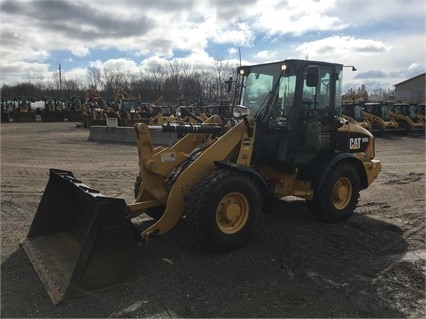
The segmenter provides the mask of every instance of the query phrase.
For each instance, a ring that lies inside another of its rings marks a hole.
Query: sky
[[[29,80],[52,81],[60,66],[62,79],[77,79],[83,82],[87,80],[87,69],[95,67],[101,70],[119,70],[127,74],[144,74],[152,63],[177,60],[198,68],[211,68],[215,60],[229,61],[230,65],[239,65],[241,56],[241,64],[246,65],[283,60],[288,58],[326,61],[356,66],[356,72],[344,67],[343,90],[357,89],[364,84],[369,93],[379,89],[393,89],[394,85],[425,72],[426,68],[426,5],[424,0],[178,0],[0,0],[0,62],[0,85],[11,85]]]

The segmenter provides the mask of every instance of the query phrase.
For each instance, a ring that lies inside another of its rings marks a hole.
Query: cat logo
[[[349,149],[354,150],[359,150],[361,147],[361,138],[350,138],[349,141]]]

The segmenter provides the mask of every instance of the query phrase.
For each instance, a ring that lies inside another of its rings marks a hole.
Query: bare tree
[[[34,73],[33,74],[29,74],[27,75],[28,81],[28,83],[32,84],[35,88],[39,89],[43,89],[44,87],[44,81],[43,83],[44,78],[43,75]]]
[[[225,87],[225,82],[232,72],[232,71],[229,65],[229,61],[225,60],[222,60],[215,58],[212,64],[213,69],[216,74],[216,83],[215,98],[218,99],[223,99],[227,94]]]
[[[105,86],[104,90],[106,91],[107,95],[112,97],[114,96],[116,91],[120,89],[127,91],[129,89],[128,87],[128,83],[126,75],[122,72],[117,69],[115,70],[109,70],[105,69],[103,74],[103,78],[104,80]]]
[[[182,62],[180,63],[182,75],[184,78],[188,78],[192,76],[194,74],[194,70],[192,65],[190,63],[184,62]]]
[[[59,91],[62,88],[60,87],[61,85],[60,81],[61,82],[59,74],[57,72],[53,72],[52,75],[53,83],[52,83],[55,88]]]
[[[191,65],[180,60],[174,60],[162,63],[154,61],[149,64],[144,73],[136,74],[127,74],[116,68],[101,70],[96,67],[88,67],[85,84],[80,79],[67,79],[62,76],[62,92],[64,97],[69,97],[73,95],[83,95],[87,88],[95,89],[111,99],[119,88],[136,96],[140,95],[142,100],[153,102],[161,96],[168,102],[174,102],[181,94],[187,99],[202,97],[217,101],[228,97],[225,81],[235,73],[235,69],[231,68],[228,61],[216,59],[209,70],[197,70]],[[57,94],[59,85],[59,76],[56,71],[49,82],[43,81],[43,76],[32,74],[28,75],[28,81],[14,86],[2,86],[3,93],[12,97],[24,94],[34,98],[38,98]]]
[[[100,69],[96,67],[89,67],[87,70],[87,79],[89,87],[93,89],[98,91],[102,89],[102,74]]]
[[[151,100],[155,100],[159,98],[163,93],[163,89],[165,82],[166,75],[167,73],[165,65],[157,62],[151,62],[146,69],[147,72],[144,83],[145,82],[144,86],[146,91],[144,95]]]
[[[176,99],[184,93],[181,90],[180,75],[182,71],[181,63],[177,60],[173,60],[166,63],[166,77],[164,82],[167,89],[162,95],[166,101],[172,101]]]
[[[63,78],[62,83],[63,90],[69,91],[75,93],[76,93],[82,90],[83,87],[81,81],[76,80],[78,79],[73,79],[67,80],[69,79],[64,79]]]

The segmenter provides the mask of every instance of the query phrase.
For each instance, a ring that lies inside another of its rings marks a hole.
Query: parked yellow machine
[[[81,123],[85,122],[86,126],[86,128],[88,124],[86,118],[85,120],[87,109],[87,105],[85,99],[81,96],[73,96],[69,98],[68,103],[68,121],[73,122],[81,122]]]
[[[373,127],[369,120],[363,115],[362,106],[363,108],[362,104],[358,103],[343,103],[342,106],[342,117],[347,120],[351,123],[359,125],[364,128],[370,131],[374,128]]]
[[[389,107],[387,104],[379,102],[368,102],[363,104],[363,116],[371,123],[372,127],[371,131],[375,131],[383,133],[384,132],[390,132],[405,131],[405,128],[400,128],[396,120],[389,114]]]
[[[35,122],[36,120],[36,112],[31,107],[31,99],[27,97],[18,97],[15,103],[15,106],[12,113],[13,122]]]
[[[120,126],[134,126],[134,124],[141,121],[141,117],[139,112],[140,104],[137,98],[123,90],[117,90],[115,94],[115,103],[117,110],[113,115],[118,118],[120,122]],[[113,117],[110,113],[108,117]]]
[[[398,123],[398,124],[406,129],[408,133],[425,132],[425,124],[424,117],[417,115],[417,105],[412,104],[408,103],[395,103],[389,113],[389,115],[393,117]]]
[[[121,199],[107,197],[76,179],[70,171],[50,169],[50,178],[27,236],[22,242],[22,246],[30,259],[52,300],[56,304],[69,296],[83,294],[122,282],[135,270],[138,243],[148,244],[150,239],[167,233],[181,221],[183,216],[189,221],[198,242],[209,250],[226,251],[237,249],[248,242],[258,225],[260,215],[269,208],[273,199],[294,196],[305,199],[309,209],[320,218],[332,222],[342,221],[352,215],[358,202],[360,191],[369,187],[381,171],[381,162],[375,158],[374,136],[365,129],[340,118],[342,72],[343,64],[301,60],[285,60],[280,62],[238,67],[240,104],[232,107],[232,119],[214,115],[202,123],[169,123],[162,125],[162,131],[183,133],[183,137],[170,147],[155,147],[152,142],[149,126],[143,122],[135,125],[138,147],[140,168],[135,202],[127,204]],[[144,214],[153,217],[150,222],[138,223],[136,217]]]
[[[151,125],[156,126],[160,126],[168,122],[172,122],[176,121],[176,118],[174,114],[173,109],[171,106],[163,105],[152,105],[151,108],[151,112],[149,115],[148,123]]]
[[[59,98],[53,97],[46,97],[44,100],[45,105],[44,109],[40,112],[41,121],[44,122],[64,122],[67,115],[67,112],[64,104]]]

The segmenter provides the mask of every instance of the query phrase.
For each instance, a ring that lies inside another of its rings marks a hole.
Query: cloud
[[[258,12],[254,26],[258,29],[266,32],[270,36],[282,34],[289,34],[299,36],[309,32],[314,32],[334,30],[341,30],[349,26],[341,20],[338,16],[331,16],[327,14],[328,10],[336,6],[335,0],[321,0],[317,1],[311,0],[303,0],[299,1],[295,0],[282,1],[276,0],[270,0],[266,6],[264,2],[260,1],[257,4],[256,12]]]
[[[227,56],[237,60],[236,48],[241,48],[244,63],[250,64],[285,58],[301,58],[318,59],[356,65],[359,73],[346,72],[345,81],[361,81],[361,74],[367,75],[380,70],[385,76],[381,80],[398,81],[397,71],[403,76],[424,69],[424,30],[424,4],[421,0],[387,1],[385,6],[381,1],[293,0],[248,0],[244,2],[223,0],[164,0],[150,1],[128,0],[77,1],[63,0],[0,0],[1,39],[2,43],[0,50],[3,61],[8,64],[0,78],[2,84],[18,80],[36,69],[48,76],[50,69],[55,69],[58,63],[69,61],[69,69],[77,69],[96,61],[105,63],[121,56],[132,59],[137,67],[155,57],[166,60],[181,59],[194,65],[208,67],[214,56]],[[30,67],[33,62],[36,67]]]
[[[380,78],[384,78],[388,76],[384,73],[384,72],[376,70],[372,70],[370,71],[356,74],[354,77],[354,79],[367,79],[376,78],[374,79]]]
[[[77,39],[80,41],[99,41],[100,39],[112,36],[117,37],[135,35],[142,35],[155,25],[154,21],[148,17],[139,14],[135,14],[131,17],[121,16],[97,7],[92,7],[90,3],[59,1],[33,1],[29,6],[26,2],[13,1],[7,0],[1,4],[1,10],[8,14],[13,18],[24,19],[28,23],[49,33],[54,32],[57,36],[58,34],[71,39]]]
[[[335,36],[331,37],[325,38],[322,39],[304,43],[296,47],[296,51],[308,54],[311,59],[330,59],[349,60],[354,57],[369,56],[388,51],[392,48],[380,41],[376,41],[371,39],[358,39],[354,37],[346,36]]]
[[[380,36],[385,41],[402,35],[424,34],[425,4],[423,0],[382,1],[358,0],[356,1],[339,1],[336,6],[327,12],[331,15],[336,15],[359,32],[373,36]]]
[[[12,74],[21,74],[27,77],[32,74],[34,75],[36,74],[40,76],[46,73],[48,69],[48,64],[30,62],[32,63],[26,62],[13,62],[15,63],[2,64],[0,68],[1,73]]]
[[[210,39],[214,42],[220,44],[231,44],[241,46],[251,46],[255,37],[254,32],[252,31],[247,23],[238,23],[238,24],[227,26],[227,28],[219,29],[215,33],[211,35]]]
[[[103,64],[103,69],[107,71],[112,71],[114,72],[119,71],[124,73],[127,71],[131,70],[135,70],[137,69],[137,65],[136,64],[133,60],[120,58],[121,59],[115,59],[109,60],[104,63]]]
[[[277,59],[278,53],[279,52],[267,50],[263,50],[261,51],[260,51],[255,54],[255,58],[266,61],[272,61]]]

